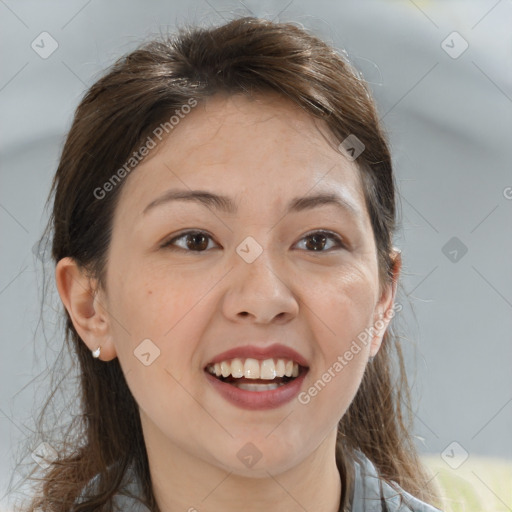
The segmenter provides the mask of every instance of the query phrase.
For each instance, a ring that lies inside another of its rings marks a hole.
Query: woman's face
[[[358,389],[369,354],[377,351],[380,337],[376,336],[372,343],[357,341],[393,303],[390,290],[380,294],[375,243],[357,168],[323,137],[329,137],[326,128],[280,97],[271,95],[252,100],[242,96],[216,96],[192,110],[173,130],[170,136],[126,179],[116,210],[107,268],[104,302],[110,318],[110,339],[139,407],[149,454],[180,453],[241,475],[263,476],[283,472],[311,456],[327,437],[334,441],[336,426]],[[293,363],[301,363],[297,379],[274,378],[274,372],[293,371]],[[191,194],[201,190],[202,197],[172,200],[171,193]],[[212,375],[218,362],[217,370],[229,375],[225,382]],[[312,198],[321,194],[333,196],[327,201]]]

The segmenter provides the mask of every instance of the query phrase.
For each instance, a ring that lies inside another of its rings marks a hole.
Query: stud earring
[[[368,360],[368,363],[372,363],[374,361],[375,357],[376,356],[370,356]]]
[[[99,358],[100,354],[101,348],[99,345],[95,350],[92,351],[92,356],[95,358]]]

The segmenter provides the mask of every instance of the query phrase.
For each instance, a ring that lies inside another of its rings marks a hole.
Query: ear
[[[99,289],[97,281],[86,274],[85,270],[80,267],[72,258],[67,257],[60,260],[56,267],[55,275],[58,292],[65,307],[78,334],[91,351],[101,347],[100,359],[106,361],[113,360],[117,356],[111,332],[110,316],[105,307],[105,297],[103,292]]]
[[[393,317],[396,313],[397,309],[394,303],[396,295],[398,281],[402,264],[401,252],[398,248],[393,248],[393,252],[391,256],[393,261],[392,268],[392,282],[386,285],[383,290],[375,309],[375,313],[373,325],[374,333],[371,344],[370,352],[370,356],[375,356],[379,350],[382,343],[383,337]]]

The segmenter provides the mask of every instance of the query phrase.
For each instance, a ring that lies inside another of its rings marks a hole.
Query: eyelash
[[[188,250],[181,247],[173,247],[174,242],[184,238],[188,235],[198,235],[200,234],[205,235],[212,240],[214,239],[207,232],[199,230],[188,230],[163,243],[161,247],[171,250],[179,250],[191,253],[201,253],[206,252],[210,249],[206,249],[201,251]],[[325,235],[327,238],[335,241],[338,246],[327,250],[313,251],[315,250],[307,251],[314,254],[319,253],[331,252],[334,248],[342,249],[347,248],[343,242],[341,237],[332,232],[324,230],[320,230],[307,233],[300,241],[318,234]]]

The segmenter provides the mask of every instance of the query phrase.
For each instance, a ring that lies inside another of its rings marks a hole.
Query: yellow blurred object
[[[481,457],[470,455],[468,459],[456,469],[452,469],[440,456],[428,455],[422,457],[422,461],[431,472],[435,479],[444,503],[444,512],[510,512],[512,508],[512,461],[504,459]]]

